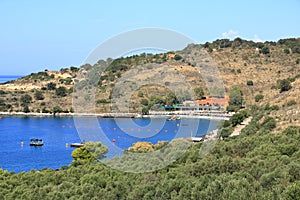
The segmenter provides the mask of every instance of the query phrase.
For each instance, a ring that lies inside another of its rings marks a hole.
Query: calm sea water
[[[3,83],[8,81],[15,80],[22,77],[23,76],[11,75],[0,75],[0,83]]]
[[[109,147],[108,158],[119,155],[121,151],[128,148],[134,143],[138,141],[148,141],[154,143],[161,141],[170,141],[175,138],[195,136],[200,136],[217,127],[217,121],[193,119],[184,119],[173,121],[167,121],[163,119],[117,119],[105,118],[97,119],[97,124],[93,124],[89,118],[83,118],[76,122],[76,127],[72,117],[63,117],[59,118],[47,117],[40,118],[36,117],[7,117],[3,116],[0,120],[0,168],[15,172],[28,171],[35,169],[52,168],[54,169],[71,164],[72,159],[71,154],[74,149],[66,146],[66,143],[80,142],[83,140],[87,141],[89,140],[100,141]],[[44,142],[44,146],[40,147],[30,147],[29,142],[32,137],[42,138]],[[20,142],[24,142],[23,147]],[[113,146],[116,150],[111,150]]]

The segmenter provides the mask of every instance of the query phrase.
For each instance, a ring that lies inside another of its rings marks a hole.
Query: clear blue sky
[[[279,0],[221,1],[214,0],[206,1],[167,1],[162,0],[142,1],[117,1],[113,0],[107,1],[97,0],[85,1],[67,0],[63,1],[19,0],[0,0],[0,75],[23,75],[47,69],[54,70],[71,66],[79,66],[93,49],[102,42],[117,34],[134,29],[148,27],[164,28],[174,30],[189,36],[200,43],[226,37],[233,37],[238,36],[245,39],[260,40],[276,40],[280,38],[295,37],[300,37],[300,0],[291,0],[283,1]]]

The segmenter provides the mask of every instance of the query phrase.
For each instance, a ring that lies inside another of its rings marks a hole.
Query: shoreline
[[[32,112],[28,113],[20,112],[0,112],[0,117],[2,116],[6,116],[35,117],[92,117],[113,118],[169,118],[175,115],[181,118],[187,118],[215,120],[229,120],[231,116],[232,115],[211,115],[205,114],[203,115],[199,114],[195,115],[177,114],[172,113],[164,114],[155,114],[143,115],[135,113],[54,113],[56,114],[50,113],[36,113]]]

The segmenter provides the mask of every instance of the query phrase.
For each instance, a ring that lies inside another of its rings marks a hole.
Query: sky
[[[300,0],[288,0],[284,1],[278,0],[224,1],[220,0],[200,1],[181,1],[157,0],[147,1],[85,0],[44,1],[36,0],[0,0],[0,75],[25,75],[47,69],[52,70],[73,66],[80,66],[94,48],[115,35],[140,28],[153,27],[176,31],[187,36],[200,43],[222,38],[228,38],[232,39],[236,37],[257,41],[275,41],[281,38],[300,37]]]

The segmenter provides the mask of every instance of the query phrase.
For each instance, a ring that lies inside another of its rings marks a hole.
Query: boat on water
[[[171,121],[180,120],[182,118],[179,116],[173,116],[169,118],[166,120]]]
[[[72,143],[71,142],[70,147],[76,147],[77,148],[82,147],[86,144],[82,143]]]
[[[35,138],[31,138],[30,141],[30,146],[43,146],[44,144],[42,139]]]

